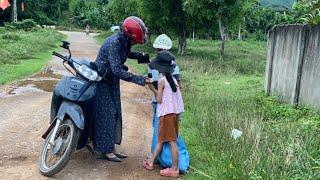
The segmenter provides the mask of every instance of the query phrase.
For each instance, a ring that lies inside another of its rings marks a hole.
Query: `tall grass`
[[[284,107],[274,99],[265,97],[262,90],[262,78],[258,76],[243,76],[234,77],[226,76],[214,77],[191,74],[185,74],[184,79],[189,79],[191,80],[183,83],[187,85],[184,89],[184,98],[186,105],[186,111],[185,118],[181,125],[182,132],[187,141],[191,156],[191,164],[195,169],[199,169],[216,179],[286,179],[290,178],[305,179],[320,177],[319,164],[319,153],[318,146],[320,142],[319,127],[319,116],[310,109],[294,109],[288,106]],[[231,130],[234,128],[241,130],[244,134],[240,139],[234,140],[231,137]],[[191,170],[189,175],[186,176],[187,179],[204,179],[197,172]],[[299,116],[291,116],[295,114]]]
[[[183,71],[184,97],[186,108],[185,118],[181,124],[181,129],[187,143],[191,156],[191,164],[194,169],[184,178],[189,179],[202,179],[206,178],[196,171],[200,170],[215,179],[320,179],[320,153],[318,148],[320,141],[319,127],[320,117],[314,110],[307,108],[295,108],[280,103],[273,97],[265,97],[263,87],[263,79],[266,54],[266,44],[257,42],[228,42],[226,48],[226,58],[221,67],[217,53],[218,43],[201,41],[189,44],[190,50],[196,52],[187,56],[176,58]],[[233,128],[243,131],[243,136],[235,141],[231,137],[231,132]]]

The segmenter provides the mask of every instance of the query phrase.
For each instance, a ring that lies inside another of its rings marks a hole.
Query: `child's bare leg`
[[[178,170],[178,149],[176,141],[171,141],[168,143],[170,143],[172,155],[172,166],[171,168],[175,170]]]
[[[154,148],[154,153],[153,151],[152,156],[150,160],[153,164],[155,160],[158,156],[162,150],[162,146],[163,144],[158,142],[155,149]]]

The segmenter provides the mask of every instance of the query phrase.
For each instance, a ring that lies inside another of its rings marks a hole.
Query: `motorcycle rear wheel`
[[[40,152],[39,163],[39,167],[41,174],[45,176],[50,177],[59,172],[66,166],[70,158],[72,152],[76,147],[78,142],[79,136],[80,131],[70,119],[62,121],[60,125],[56,134],[55,141],[55,146],[51,146],[49,143],[53,130],[53,128],[50,133],[47,137],[41,148]],[[57,159],[54,163],[50,163],[49,161]]]

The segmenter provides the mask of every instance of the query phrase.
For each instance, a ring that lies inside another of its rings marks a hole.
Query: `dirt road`
[[[47,179],[40,175],[38,168],[38,157],[40,146],[43,141],[40,137],[48,126],[51,95],[53,86],[57,81],[60,76],[52,73],[64,74],[68,73],[63,67],[60,60],[53,58],[44,72],[40,73],[12,85],[7,85],[0,87],[0,179]],[[60,173],[53,177],[57,179],[163,179],[156,171],[150,172],[145,170],[141,167],[141,163],[144,158],[149,155],[152,130],[152,126],[148,91],[143,87],[132,84],[126,82],[122,82],[122,99],[124,126],[123,132],[124,136],[122,145],[117,149],[129,155],[129,158],[120,163],[115,163],[102,160],[96,160],[91,156],[87,150],[82,150],[73,154],[69,163]],[[94,60],[99,48],[92,36],[86,37],[84,33],[70,32],[63,32],[68,36],[68,40],[72,43],[73,56],[78,57],[87,57]]]

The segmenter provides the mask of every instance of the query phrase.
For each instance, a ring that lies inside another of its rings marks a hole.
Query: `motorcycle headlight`
[[[80,65],[74,62],[73,64],[76,70],[83,76],[89,80],[94,81],[100,81],[102,79],[98,74],[97,72],[93,70],[89,67],[85,65]]]

